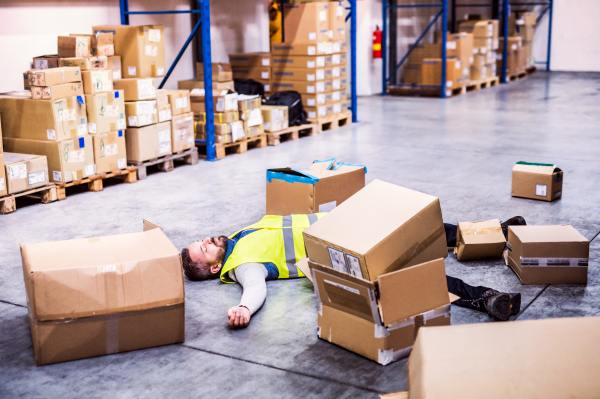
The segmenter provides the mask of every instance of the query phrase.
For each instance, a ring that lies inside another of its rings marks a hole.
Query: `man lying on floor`
[[[247,326],[252,316],[264,303],[266,296],[266,281],[276,279],[302,277],[303,275],[295,266],[296,261],[305,257],[302,231],[326,214],[310,214],[287,216],[265,216],[259,222],[237,232],[228,238],[224,236],[208,238],[195,242],[182,251],[182,257],[184,272],[188,279],[197,281],[220,277],[223,282],[230,283],[239,282],[243,288],[243,294],[239,305],[228,310],[228,325],[242,327]],[[468,285],[458,278],[447,276],[448,291],[460,297],[456,305],[488,313],[495,320],[505,321],[520,311],[521,297],[519,293],[513,294],[502,293],[488,287]],[[448,246],[453,248],[456,244],[457,225],[444,224]],[[514,217],[500,224],[506,238],[509,225],[525,225],[525,220],[521,217]]]

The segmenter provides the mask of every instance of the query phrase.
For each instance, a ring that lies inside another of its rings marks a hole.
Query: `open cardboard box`
[[[500,259],[506,244],[506,240],[502,232],[500,221],[497,219],[484,221],[474,222],[458,222],[457,229],[456,245],[454,252],[457,256],[457,261],[463,261],[493,259]]]
[[[513,168],[512,173],[512,182],[511,195],[514,197],[520,197],[548,201],[553,201],[562,198],[563,171],[555,165],[523,162],[517,162]]]

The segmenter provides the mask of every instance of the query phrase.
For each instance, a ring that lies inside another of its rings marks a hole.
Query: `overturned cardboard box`
[[[507,263],[512,268],[519,278],[522,284],[587,284],[589,252],[589,240],[570,225],[557,225],[555,226],[509,226],[507,250],[505,254]]]
[[[384,365],[408,356],[420,327],[446,325],[450,325],[450,303],[458,297],[448,293],[443,259],[436,260],[379,276],[375,281],[364,280],[345,273],[339,272],[329,267],[308,261],[318,303],[318,333],[319,337]]]
[[[323,161],[315,161],[308,169],[276,168],[267,170],[267,187],[266,214],[273,215],[307,214],[319,212],[327,212],[339,205],[365,186],[365,175],[368,169],[364,166],[337,162],[335,158]]]
[[[600,391],[600,347],[597,343],[600,335],[600,317],[585,317],[522,321],[506,323],[489,323],[427,328],[420,331],[408,362],[408,386],[411,399],[437,398],[476,399],[482,398],[495,399],[517,398],[521,399],[538,398],[597,398]]]
[[[21,251],[31,333],[37,366],[176,343],[184,342],[184,288],[180,254],[159,227],[144,221],[144,232],[92,238],[21,245]]]
[[[493,259],[500,259],[506,244],[506,240],[502,231],[501,225],[498,219],[484,221],[474,222],[459,222],[457,226],[456,246],[454,252],[457,256],[457,261],[463,261]]]
[[[382,181],[375,180],[349,198],[303,232],[307,254],[310,260],[371,281],[376,280],[378,276],[410,266],[440,258],[448,257],[448,253],[439,198]]]
[[[511,195],[515,197],[521,197],[546,201],[553,201],[562,198],[563,171],[559,168],[552,164],[521,162],[516,163],[512,171],[512,182]]]

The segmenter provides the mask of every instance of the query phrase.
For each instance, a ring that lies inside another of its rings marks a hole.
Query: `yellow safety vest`
[[[240,239],[222,268],[220,276],[222,281],[226,283],[234,283],[226,277],[228,272],[245,263],[273,263],[279,271],[279,279],[288,278],[304,277],[303,273],[295,267],[295,263],[306,256],[302,232],[308,227],[327,213],[318,213],[314,214],[304,214],[285,216],[266,215],[260,221],[237,232],[229,237],[231,239],[242,231],[255,229],[259,230]]]

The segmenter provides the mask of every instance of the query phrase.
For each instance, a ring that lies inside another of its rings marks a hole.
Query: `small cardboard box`
[[[6,186],[8,194],[13,194],[43,186],[48,185],[48,166],[46,157],[38,155],[29,154],[11,153],[7,152],[3,154],[4,156],[4,162],[6,178]]]
[[[241,111],[256,109],[260,108],[261,104],[261,100],[260,96],[256,95],[250,95],[238,94],[237,100],[238,102],[238,110]]]
[[[243,121],[236,121],[227,124],[221,123],[215,123],[215,134],[222,135],[226,135],[231,134],[232,143],[233,142],[237,141],[246,137],[246,132],[245,134],[244,128]]]
[[[225,90],[219,91],[213,90],[213,102],[214,112],[221,112],[238,111],[238,94],[231,90]],[[205,93],[204,89],[200,89],[194,93],[190,93],[192,103],[204,103],[205,99]],[[203,106],[201,111],[199,112],[205,112]],[[197,113],[195,110],[192,112]]]
[[[422,85],[438,86],[442,86],[441,77],[441,72],[442,60],[440,59],[427,58],[423,60],[422,73]],[[447,58],[446,77],[446,81],[443,86],[447,89],[458,88],[461,84],[466,83],[464,75],[464,71],[462,66],[462,62],[456,58]]]
[[[31,86],[31,93],[32,99],[37,100],[57,100],[64,99],[70,97],[82,95],[84,94],[83,85],[79,82],[75,83],[69,83],[52,86]]]
[[[484,38],[493,37],[494,31],[494,27],[492,23],[488,20],[481,20],[483,21],[475,20],[460,21],[458,26],[459,33],[461,32],[472,33],[476,39],[479,38]]]
[[[125,101],[136,101],[156,99],[156,91],[154,79],[122,79],[113,81],[113,90],[123,90],[124,92]]]
[[[158,119],[157,100],[147,100],[145,101],[125,102],[125,112],[127,116],[127,127],[140,127],[158,123]]]
[[[158,123],[160,123],[173,120],[172,119],[171,107],[169,103],[158,106],[157,105],[158,113]]]
[[[84,93],[87,94],[94,94],[113,90],[112,71],[108,70],[88,70],[82,72]]]
[[[156,91],[156,95],[157,107],[159,107],[163,105],[169,105],[170,107],[169,99],[168,90],[164,89],[157,89]]]
[[[288,108],[287,106],[283,106],[261,105],[260,109],[262,114],[264,131],[269,132],[276,132],[288,128],[289,123]]]
[[[285,70],[287,68],[305,68],[312,69],[319,68],[323,68],[327,67],[326,62],[327,57],[323,55],[317,56],[297,56],[292,55],[288,56],[273,56],[272,61],[273,65],[272,69],[275,71]]]
[[[296,55],[303,56],[310,56],[331,54],[331,51],[328,52],[326,42],[307,42],[309,41],[298,42],[289,40],[288,42],[278,43],[271,43],[271,52],[272,56],[292,56]]]
[[[90,38],[91,54],[97,56],[110,56],[114,55],[114,36],[112,32],[99,32],[95,34],[72,34],[69,36],[86,36]]]
[[[232,73],[232,69],[230,64],[222,63],[212,63],[212,75],[213,81],[224,82],[233,80]],[[196,65],[196,76],[198,80],[204,80],[204,70],[203,63],[198,62]]]
[[[173,116],[171,121],[172,143],[172,152],[175,153],[186,150],[195,146],[194,137],[194,115],[191,113]]]
[[[286,90],[296,91],[302,94],[306,94],[323,93],[331,91],[332,85],[332,80],[328,80],[312,82],[299,81],[281,80],[274,80],[272,83],[272,87],[274,92],[281,91],[288,91]]]
[[[188,80],[178,81],[178,90],[188,90],[191,92],[196,90],[193,94],[198,95],[198,89],[204,90],[204,80],[199,80],[192,79]],[[234,87],[234,82],[232,80],[221,82],[213,81],[212,84],[213,90],[220,91],[224,90],[228,90],[235,91]],[[199,79],[203,79],[202,77]]]
[[[273,78],[277,80],[295,81],[310,82],[322,81],[328,78],[331,78],[331,76],[327,77],[325,68],[300,68],[282,67],[279,69],[273,71]]]
[[[426,328],[419,332],[408,362],[408,385],[411,399],[440,398],[456,399],[475,398],[497,399],[516,398],[595,398],[600,390],[600,381],[597,377],[600,369],[600,347],[597,340],[600,335],[600,317],[583,317],[520,321],[504,323],[485,323],[449,326],[441,328]]]
[[[238,111],[240,120],[244,121],[245,128],[250,127],[258,126],[262,126],[263,124],[262,112],[260,108],[256,108],[243,111]]]
[[[320,42],[329,40],[329,3],[325,2],[319,3],[284,4],[283,11],[283,24],[285,40],[291,42]]]
[[[73,240],[22,245],[21,250],[32,340],[37,366],[176,343],[184,342],[184,295],[183,278],[180,254],[159,227],[144,220],[144,232]]]
[[[355,165],[338,162],[334,159],[322,161],[316,161],[307,169],[277,168],[267,170],[266,214],[273,215],[308,214],[329,211],[338,206],[360,190],[365,187],[365,181],[366,167],[361,165]]]
[[[302,95],[302,102],[305,107],[315,107],[329,104],[329,103],[333,102],[332,97],[332,93],[318,93],[310,95],[306,94],[307,95]]]
[[[124,95],[123,91],[109,91],[104,93],[90,94],[85,96],[87,105],[88,125],[88,133],[107,133],[112,131],[121,130],[126,128]]]
[[[328,38],[332,40],[346,40],[346,19],[345,21],[346,16],[345,7],[342,2],[329,2],[329,14],[328,18],[329,22],[329,27]]]
[[[307,113],[307,118],[310,119],[314,119],[323,118],[331,114],[329,111],[329,106],[327,105],[319,105],[321,106],[309,107],[304,107],[304,108]]]
[[[458,261],[497,259],[501,258],[504,249],[506,244],[506,240],[502,231],[500,223],[498,219],[475,222],[458,222],[457,229],[456,245],[454,252],[457,256]]]
[[[58,56],[61,58],[82,57],[86,57],[91,56],[91,38],[88,36],[58,36]]]
[[[239,113],[236,111],[230,111],[222,113],[214,113],[214,123],[225,124],[237,121],[239,120]],[[196,116],[201,123],[206,123],[206,113],[202,113]]]
[[[167,90],[166,92],[169,99],[169,103],[171,106],[171,112],[172,116],[180,115],[191,112],[190,99],[190,94],[189,90]]]
[[[403,83],[408,84],[416,85],[420,84],[423,80],[422,75],[422,64],[420,65],[407,65],[404,67],[402,79],[403,79]]]
[[[59,63],[60,57],[57,55],[43,55],[45,56],[33,57],[33,63],[34,69],[43,69],[56,68],[60,66]]]
[[[107,64],[106,69],[108,69],[112,71],[112,79],[115,80],[120,79],[122,78],[121,65],[121,57],[118,55],[115,55],[107,57]]]
[[[346,90],[348,82],[347,79],[341,79],[337,78],[339,79],[332,79],[331,82],[331,90]]]
[[[66,183],[84,178],[95,174],[94,156],[92,138],[89,134],[78,138],[64,140],[60,142],[55,142],[9,138],[5,138],[4,140],[7,151],[19,153],[42,155],[46,157],[48,168],[48,173],[49,181],[60,183]]]
[[[255,126],[247,126],[247,122],[245,120],[244,122],[244,129],[248,138],[250,138],[258,136],[264,133],[264,130],[262,124]]]
[[[589,241],[569,224],[559,226],[509,226],[508,241],[506,256],[508,265],[513,269],[523,284],[587,284],[589,249]]]
[[[28,71],[28,79],[31,86],[54,86],[67,83],[80,82],[82,79],[80,67],[61,67],[57,68],[38,70],[32,70]]]
[[[171,125],[170,121],[139,128],[129,128],[126,130],[127,150],[127,160],[141,162],[162,156],[167,155],[172,153],[171,131]]]
[[[552,164],[529,163],[520,161],[516,163],[512,171],[512,182],[511,195],[514,197],[520,197],[548,201],[553,201],[562,198],[563,171],[559,168]]]
[[[126,150],[126,143],[123,129],[118,131],[91,135],[93,139],[94,155],[94,159],[96,166],[96,173],[100,174],[114,171],[120,169],[127,167]]]
[[[108,60],[106,56],[95,56],[91,57],[82,57],[64,58],[60,58],[60,67],[79,67],[81,71],[91,70],[96,69],[106,69],[108,64]]]
[[[271,53],[243,53],[241,54],[229,54],[229,60],[232,67],[236,66],[251,67],[270,67],[272,63],[271,62]]]
[[[240,66],[232,67],[232,75],[233,79],[250,79],[255,80],[259,79],[263,80],[267,80],[271,79],[271,67],[264,67],[260,66],[254,67]]]
[[[447,257],[448,253],[439,198],[378,180],[375,180],[332,210],[329,214],[303,231],[303,235],[307,254],[310,260],[333,268],[340,271],[350,272],[362,278],[373,281],[380,275],[434,259]]]

